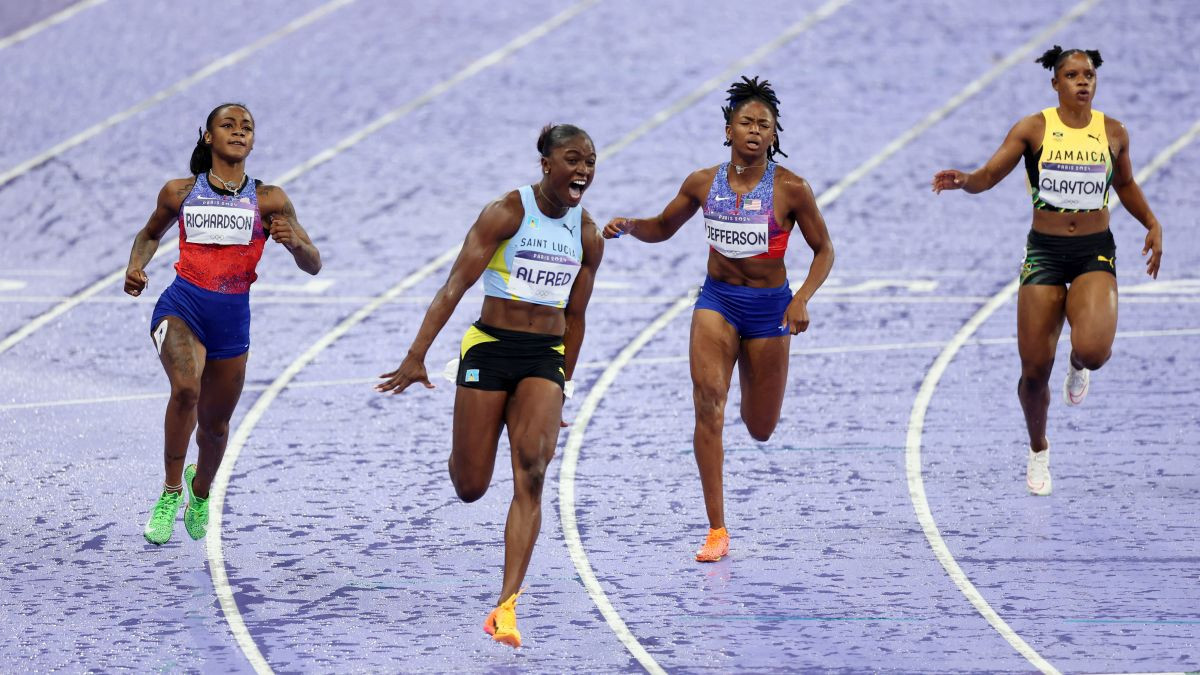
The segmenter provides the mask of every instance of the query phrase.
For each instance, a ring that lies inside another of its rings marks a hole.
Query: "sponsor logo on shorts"
[[[464,382],[479,382],[479,369],[467,369],[464,374]]]
[[[1110,267],[1115,270],[1115,256],[1110,258],[1102,255],[1097,255],[1097,261],[1108,263]]]

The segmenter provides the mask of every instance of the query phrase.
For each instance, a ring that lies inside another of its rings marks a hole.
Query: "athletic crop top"
[[[238,193],[231,195],[218,193],[210,186],[205,173],[197,175],[194,186],[181,206],[178,217],[180,258],[175,267],[178,276],[206,290],[230,294],[246,293],[257,277],[255,269],[262,255],[266,237],[257,203],[256,181],[249,179]]]
[[[556,307],[565,307],[583,258],[581,225],[582,207],[573,207],[561,218],[552,218],[542,213],[538,207],[531,186],[521,186],[519,192],[524,212],[521,226],[511,238],[501,242],[483,274],[484,295]]]
[[[778,227],[773,208],[773,192],[776,163],[768,162],[762,178],[752,191],[744,196],[733,191],[728,182],[728,161],[718,166],[704,209],[704,221],[707,241],[712,249],[728,258],[783,258],[791,231]]]
[[[1095,211],[1107,207],[1109,188],[1113,180],[1114,162],[1105,129],[1105,115],[1093,109],[1089,125],[1082,129],[1069,128],[1063,123],[1054,107],[1042,110],[1045,120],[1045,128],[1041,147],[1035,152],[1026,152],[1024,157],[1030,191],[1035,209],[1060,212]]]

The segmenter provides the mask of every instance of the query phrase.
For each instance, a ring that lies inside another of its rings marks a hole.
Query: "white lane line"
[[[557,27],[599,0],[583,0],[510,42],[505,46],[470,64],[442,83],[436,85],[413,101],[391,111],[341,140],[331,149],[323,151],[286,172],[280,178],[267,182],[281,186],[301,175],[309,169],[327,161],[340,152],[354,145],[383,127],[379,120],[394,121],[397,117],[396,112],[402,110],[409,112],[431,101],[434,95],[444,93],[447,89],[444,82],[462,82],[465,73],[477,74],[484,66],[497,64],[496,54],[511,55],[513,44],[528,45],[533,37],[540,37],[546,33],[545,26]],[[124,280],[125,268],[121,267],[105,277],[97,281],[46,312],[34,318],[13,333],[0,340],[0,354],[4,353],[44,326],[110,285]],[[175,253],[176,234],[162,240],[152,260]],[[345,4],[354,0],[338,0],[324,7]]]
[[[277,377],[256,400],[231,437],[223,460],[210,490],[210,525],[206,540],[206,549],[214,588],[224,615],[237,642],[256,671],[261,674],[273,672],[257,646],[241,615],[228,580],[222,545],[223,504],[235,464],[253,429],[273,402],[294,377],[322,351],[381,306],[391,297],[411,287],[454,259],[458,252],[457,248],[451,248],[348,317],[310,346]]]
[[[47,28],[65,22],[77,14],[87,9],[103,4],[107,0],[83,0],[29,26],[0,40],[0,50],[4,49],[27,39]]]
[[[866,304],[889,305],[922,304],[965,304],[978,305],[987,301],[991,296],[956,295],[938,296],[891,296],[864,295],[860,296],[817,296],[811,299],[809,304]],[[353,295],[322,297],[284,296],[256,294],[250,299],[251,305],[360,305],[373,300],[375,296]],[[1176,295],[1168,293],[1156,296],[1137,294],[1126,295],[1122,288],[1121,304],[1200,304],[1200,296]],[[589,304],[614,304],[627,305],[672,303],[681,296],[676,295],[603,296],[594,296]],[[75,296],[45,295],[5,295],[0,295],[0,304],[40,303],[66,301]],[[81,305],[119,305],[133,308],[128,297],[114,295],[90,297],[75,304]],[[408,304],[425,305],[433,299],[431,295],[408,295],[391,299],[390,304],[397,305]],[[464,296],[464,301],[482,298],[482,292],[473,292]],[[4,291],[3,281],[0,281],[0,292]]]
[[[452,261],[458,254],[461,243],[450,248],[385,292],[373,299],[316,341],[286,368],[259,397],[243,419],[232,436],[210,491],[210,529],[207,535],[207,551],[210,571],[221,608],[236,640],[258,674],[274,673],[257,646],[242,617],[228,579],[222,546],[223,502],[236,462],[252,431],[268,408],[293,378],[320,353],[352,328],[388,302]],[[495,54],[512,55],[514,45],[525,46],[548,32],[547,27],[557,27],[598,0],[584,0],[518,37],[506,45],[470,65],[453,78],[456,83],[462,81],[461,73],[469,71],[474,74],[483,69],[478,64],[494,65],[500,61]],[[302,172],[285,174],[285,179],[293,178]],[[444,92],[445,88],[435,87],[429,91]],[[315,166],[321,162],[311,164],[307,162],[303,166]],[[433,97],[422,97],[425,103]]]
[[[438,83],[413,100],[387,113],[346,137],[330,148],[318,154],[286,173],[280,180],[286,182],[328,161],[388,125],[429,102],[466,80],[493,66],[557,28],[598,2],[600,0],[583,0],[511,41],[504,46],[472,62],[448,79]]]
[[[794,348],[789,351],[789,356],[826,355],[896,351],[910,351],[946,348],[946,341],[919,341],[910,342]],[[9,411],[85,405],[98,405],[148,400],[166,399],[170,393],[161,391],[143,393],[16,403],[0,404],[0,412]],[[287,383],[284,391],[304,389],[370,385],[379,381],[378,377],[360,377],[314,380]],[[1200,328],[1174,329],[1117,332],[1116,339],[1200,336]],[[685,363],[689,360],[685,353],[667,356],[631,358],[625,366],[646,366]],[[974,338],[966,341],[963,346],[987,346],[1016,344],[1016,337],[998,338]],[[576,371],[608,368],[612,361],[590,361],[577,364]],[[243,393],[266,391],[270,385],[257,384],[244,386]]]
[[[921,456],[921,446],[924,421],[938,383],[954,358],[974,333],[993,313],[1010,300],[1019,288],[1019,280],[1013,280],[1007,284],[965,323],[937,357],[925,376],[914,402],[910,416],[906,448],[906,475],[911,500],[918,519],[934,554],[953,582],[976,609],[1005,640],[1034,666],[1044,673],[1060,672],[1027,643],[999,616],[969,579],[957,562],[942,537],[932,514],[923,483]],[[1187,144],[1176,141],[1157,155],[1136,177],[1137,183],[1143,183]],[[1180,138],[1193,141],[1200,126],[1199,122]],[[1139,331],[1142,337],[1163,331]]]
[[[314,22],[354,0],[332,0],[275,31],[260,38],[254,42],[210,63],[196,72],[121,112],[117,113],[61,142],[41,153],[18,164],[0,175],[0,188],[16,178],[130,118],[185,90],[196,83],[247,58],[267,46]]]
[[[981,77],[969,84],[945,104],[889,144],[819,196],[816,201],[823,208],[833,202],[851,185],[918,137],[924,131],[981,90],[982,84],[994,80],[1001,72],[1022,59],[1054,32],[1075,19],[1100,1],[1086,0],[1071,9],[1056,22],[1027,41]],[[599,380],[605,384],[590,391],[582,406],[591,406],[588,416],[580,414],[573,425],[564,452],[563,467],[559,474],[560,518],[566,539],[578,541],[574,508],[574,473],[591,414],[611,383],[636,352],[632,347],[641,347],[693,301],[690,297],[683,297],[664,314],[650,324],[605,370]],[[617,634],[628,647],[627,631],[596,580],[584,552],[577,557],[572,550],[572,558],[591,595]],[[615,626],[604,606],[609,608],[622,630]],[[647,653],[646,657],[655,668],[659,667]],[[628,638],[644,652],[631,634]],[[637,656],[644,667],[651,668]]]
[[[640,643],[628,628],[608,599],[594,572],[582,543],[578,528],[575,505],[575,480],[580,453],[586,429],[606,392],[615,380],[619,372],[653,336],[693,304],[692,297],[683,297],[645,329],[621,351],[592,387],[577,414],[564,448],[563,459],[559,473],[559,494],[560,518],[565,541],[572,560],[586,589],[611,629],[639,663],[650,673],[662,673],[666,672]]]
[[[756,63],[829,17],[852,0],[830,0],[791,26],[773,40],[763,45],[747,56],[736,61],[723,71],[703,83],[689,94],[683,97],[667,108],[660,111],[613,144],[597,157],[599,162],[619,152],[639,138],[716,90],[727,85],[731,78],[742,75],[747,67]]]

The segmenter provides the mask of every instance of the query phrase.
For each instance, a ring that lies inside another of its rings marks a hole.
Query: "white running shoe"
[[[1044,451],[1036,452],[1030,449],[1027,467],[1027,486],[1031,494],[1038,496],[1045,496],[1051,494],[1052,488],[1052,481],[1049,469],[1049,446]]]
[[[1067,406],[1075,406],[1081,404],[1089,391],[1090,379],[1090,372],[1087,368],[1075,369],[1069,358],[1066,378],[1063,387],[1064,400]]]

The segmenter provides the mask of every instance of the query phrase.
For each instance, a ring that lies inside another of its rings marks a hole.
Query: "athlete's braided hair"
[[[537,149],[541,156],[548,158],[553,150],[572,138],[581,135],[591,141],[590,136],[583,130],[573,125],[567,124],[547,124],[541,131],[537,140]]]
[[[218,106],[211,111],[206,119],[205,127],[199,130],[199,136],[196,146],[193,150],[190,161],[190,171],[194,176],[208,171],[212,166],[212,153],[211,146],[205,142],[204,135],[206,131],[211,132],[213,120],[220,111],[228,107],[240,107],[250,113],[249,109],[245,104],[234,102],[227,102]]]
[[[748,78],[742,75],[741,82],[734,82],[727,91],[728,95],[727,104],[721,108],[727,125],[731,124],[733,114],[745,104],[753,100],[758,100],[769,108],[775,119],[775,139],[767,151],[768,160],[772,160],[777,153],[785,157],[789,156],[780,149],[779,134],[783,129],[779,122],[779,100],[769,82],[765,79],[760,81],[758,77]],[[732,141],[727,140],[723,145],[730,146]]]
[[[1088,50],[1074,49],[1064,50],[1060,45],[1056,45],[1051,49],[1047,50],[1038,58],[1034,60],[1045,68],[1053,71],[1056,75],[1064,60],[1075,53],[1083,53],[1091,60],[1093,67],[1098,69],[1102,65],[1103,61],[1099,50]]]

